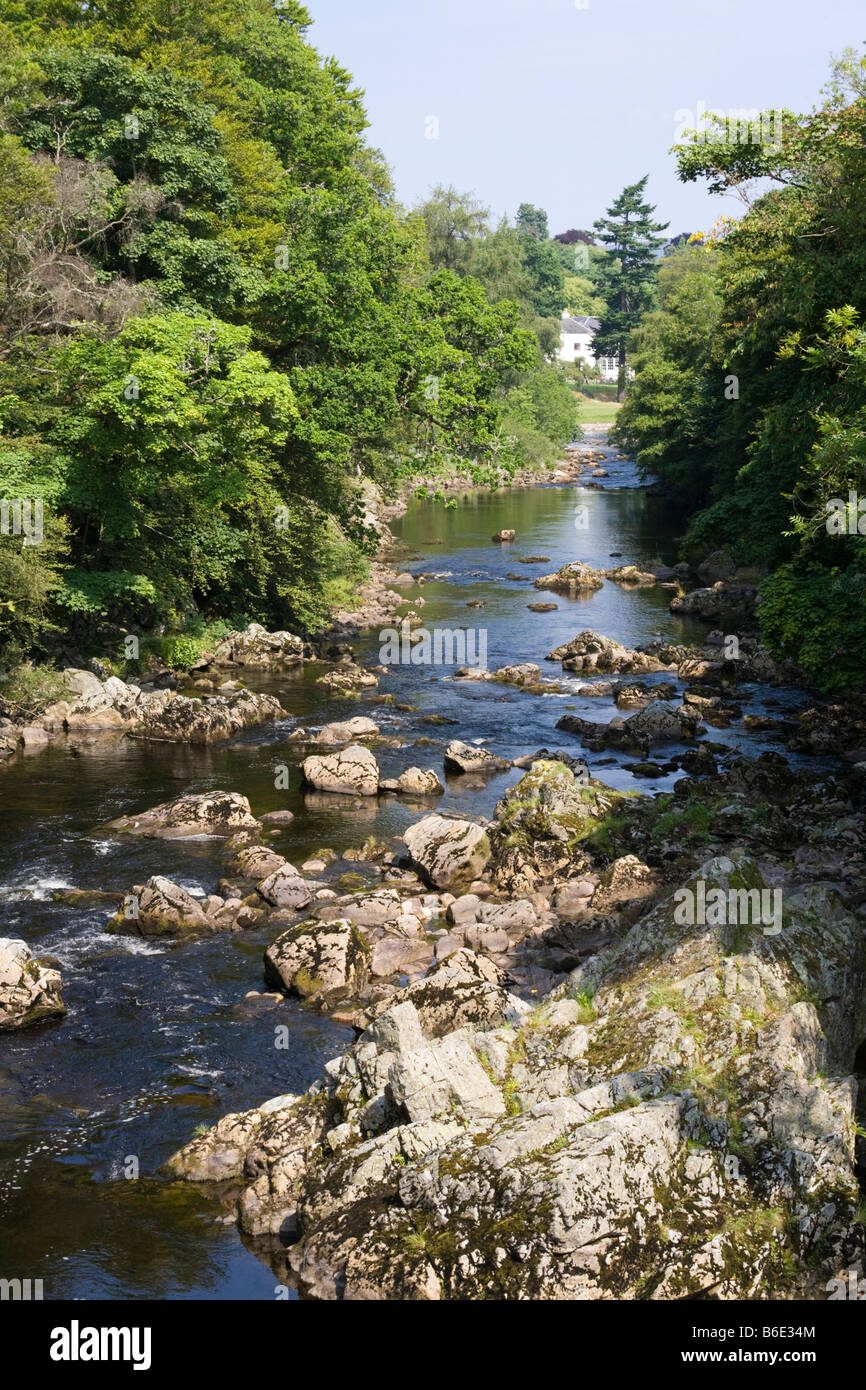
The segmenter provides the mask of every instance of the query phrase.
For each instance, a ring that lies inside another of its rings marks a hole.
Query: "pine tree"
[[[608,255],[600,267],[598,290],[606,302],[601,331],[594,341],[596,355],[617,355],[619,369],[617,398],[621,400],[624,393],[626,374],[626,341],[651,300],[651,271],[657,251],[666,240],[656,234],[665,231],[669,224],[659,224],[650,220],[656,208],[643,200],[648,175],[634,185],[627,186],[607,211],[607,215],[594,223],[594,228]]]

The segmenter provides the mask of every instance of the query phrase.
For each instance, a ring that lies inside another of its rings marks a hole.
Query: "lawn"
[[[579,401],[579,418],[581,423],[595,423],[612,424],[621,405],[614,401],[609,402],[601,401]]]

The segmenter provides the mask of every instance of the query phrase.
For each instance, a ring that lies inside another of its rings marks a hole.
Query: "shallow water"
[[[62,965],[67,1018],[17,1036],[0,1035],[0,1277],[43,1279],[45,1298],[274,1298],[276,1276],[244,1245],[218,1205],[199,1191],[156,1181],[154,1170],[202,1124],[311,1083],[323,1062],[351,1041],[351,1032],[288,1001],[278,1006],[242,1002],[247,991],[263,988],[262,951],[276,931],[253,931],[175,947],[105,934],[110,906],[68,907],[53,900],[63,887],[126,891],[156,872],[198,893],[212,892],[222,872],[218,842],[121,839],[104,830],[107,820],[187,792],[219,788],[244,792],[256,813],[289,807],[297,818],[273,843],[296,864],[324,844],[338,849],[400,834],[425,808],[388,796],[359,808],[302,791],[291,730],[365,712],[406,746],[377,752],[384,778],[414,764],[442,769],[442,748],[452,737],[482,741],[511,759],[545,746],[580,751],[578,740],[554,729],[565,709],[603,723],[618,712],[611,702],[576,696],[577,681],[543,659],[550,649],[588,627],[634,647],[660,634],[676,642],[700,642],[705,628],[668,613],[668,589],[627,590],[611,583],[589,597],[570,601],[505,576],[519,572],[531,579],[578,557],[594,567],[674,561],[676,546],[662,502],[646,498],[629,464],[612,458],[603,490],[556,486],[464,496],[456,509],[417,500],[392,528],[413,554],[404,568],[436,576],[421,587],[425,625],[485,629],[489,667],[530,660],[567,689],[563,695],[544,696],[451,678],[453,667],[395,666],[380,681],[380,694],[393,693],[395,704],[324,698],[314,684],[318,666],[249,682],[278,693],[290,717],[219,748],[191,748],[102,737],[13,759],[0,769],[0,935],[21,937]],[[450,778],[439,808],[487,816],[520,772],[493,777],[483,792]],[[628,755],[588,759],[609,784],[644,791],[665,790],[680,774],[637,782],[624,766]],[[782,746],[769,735],[747,735],[737,726],[709,731],[708,738],[756,752]],[[803,692],[753,689],[748,711],[779,713]],[[360,660],[377,663],[382,637],[372,632],[356,644]],[[504,526],[518,531],[514,544],[494,545],[490,536]],[[290,1026],[291,1048],[277,1050],[274,1029]],[[357,866],[343,862],[322,875],[326,882]],[[588,528],[575,527],[575,507],[588,507]],[[532,613],[529,602],[556,602],[555,612]],[[283,765],[291,770],[287,792],[274,786]]]

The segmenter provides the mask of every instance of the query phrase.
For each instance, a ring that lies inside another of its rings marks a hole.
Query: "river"
[[[381,680],[380,693],[394,693],[394,704],[324,698],[314,682],[324,668],[313,665],[248,683],[279,693],[289,717],[221,747],[193,748],[103,736],[14,758],[0,768],[0,935],[24,937],[36,951],[60,961],[68,1014],[64,1021],[17,1035],[0,1035],[0,1220],[3,1236],[0,1276],[42,1279],[45,1298],[274,1298],[275,1274],[242,1241],[216,1202],[198,1190],[168,1185],[153,1176],[159,1164],[202,1124],[311,1083],[321,1064],[351,1041],[351,1031],[287,1001],[275,1007],[243,996],[262,987],[262,952],[275,930],[220,936],[178,947],[106,934],[110,906],[65,906],[54,894],[69,887],[125,892],[157,872],[200,894],[212,891],[222,873],[218,847],[206,841],[123,840],[100,829],[109,819],[189,792],[220,788],[245,793],[256,813],[288,807],[296,818],[274,843],[296,865],[324,844],[340,851],[367,838],[397,836],[424,812],[391,796],[360,810],[304,793],[295,767],[302,753],[287,741],[292,729],[366,712],[406,746],[377,753],[385,778],[411,765],[442,767],[442,748],[449,739],[481,740],[511,759],[544,747],[580,751],[576,740],[554,728],[565,709],[604,722],[618,711],[607,701],[575,697],[577,678],[563,677],[566,694],[541,696],[506,687],[453,681],[444,667],[397,666]],[[560,680],[559,666],[542,661],[551,648],[589,627],[633,647],[658,635],[696,644],[705,630],[668,613],[669,591],[660,587],[628,590],[612,583],[580,601],[537,592],[528,580],[578,557],[594,567],[674,561],[677,549],[663,501],[645,497],[630,464],[611,456],[603,489],[551,486],[462,497],[456,509],[416,499],[392,528],[411,553],[405,568],[425,575],[423,618],[429,626],[484,628],[489,667],[536,660],[549,678]],[[515,770],[492,779],[483,791],[451,778],[439,808],[489,816],[498,797],[521,775]],[[667,789],[680,773],[636,782],[620,755],[589,758],[593,771],[612,785],[651,792]],[[710,730],[710,738],[755,752],[780,746],[769,734],[747,735],[738,727]],[[802,691],[753,691],[751,713],[802,701]],[[359,660],[378,662],[380,636],[372,632],[357,644]],[[504,526],[517,530],[515,543],[494,546],[490,536]],[[275,1026],[289,1026],[291,1047],[275,1048]],[[277,768],[292,768],[289,790],[276,790]],[[330,882],[357,865],[337,862],[324,877]],[[575,506],[588,507],[588,527],[575,527]],[[555,601],[556,610],[537,614],[528,604]],[[526,556],[546,556],[544,563],[520,564]]]

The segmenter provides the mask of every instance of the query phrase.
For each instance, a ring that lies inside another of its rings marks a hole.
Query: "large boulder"
[[[468,886],[482,874],[490,859],[491,849],[489,840],[483,827],[470,821],[433,814],[409,827],[402,835],[413,863],[434,887],[454,891]]]
[[[413,1048],[401,1052],[388,1071],[389,1085],[394,1103],[402,1109],[410,1122],[427,1120],[452,1115],[455,1107],[475,1120],[496,1119],[505,1114],[505,1104],[502,1093],[490,1080],[472,1046],[470,1029],[455,1031],[440,1039],[428,1042],[422,1040]]]
[[[246,629],[229,633],[219,644],[212,655],[211,664],[218,666],[242,666],[252,668],[264,668],[274,665],[294,665],[302,660],[307,652],[302,639],[285,631],[269,632],[259,623],[251,623]]]
[[[672,669],[653,656],[626,648],[614,640],[591,630],[584,630],[568,642],[550,651],[547,660],[561,660],[564,670],[585,673],[623,674],[659,672]]]
[[[648,587],[657,583],[657,577],[653,572],[643,571],[633,565],[622,565],[604,571],[606,578],[625,586]]]
[[[511,838],[518,834],[533,840],[553,840],[567,844],[597,828],[598,823],[612,808],[618,799],[617,794],[597,782],[577,779],[573,771],[561,761],[543,759],[534,762],[530,769],[496,806],[495,814],[497,835]]]
[[[541,680],[541,669],[536,663],[519,663],[498,669],[494,674],[494,679],[502,683],[523,686],[531,686],[538,685]]]
[[[458,773],[479,773],[506,770],[510,765],[508,761],[494,754],[482,746],[470,745],[458,740],[453,740],[447,746],[444,753],[444,764],[447,771]]]
[[[618,858],[604,870],[591,900],[592,911],[601,914],[608,913],[625,903],[632,903],[653,897],[658,893],[660,886],[660,874],[632,855],[627,855]]]
[[[265,879],[279,870],[288,867],[288,862],[284,857],[268,846],[247,842],[248,832],[242,832],[238,838],[242,843],[228,842],[226,862],[228,869],[250,880],[259,881]]]
[[[80,698],[85,697],[93,699],[98,699],[104,695],[104,683],[92,671],[76,668],[65,668],[62,674],[64,683],[71,694]]]
[[[514,892],[534,889],[542,882],[582,871],[586,867],[581,842],[598,829],[621,797],[599,782],[579,779],[565,763],[550,758],[534,761],[530,769],[497,805],[491,839],[496,857],[496,880],[502,887]]]
[[[635,750],[646,753],[654,746],[667,743],[694,740],[701,726],[701,717],[696,708],[685,705],[675,708],[661,700],[655,700],[627,719],[617,716],[604,726],[577,716],[566,715],[561,717],[556,727],[577,735],[591,747],[610,747]]]
[[[312,756],[303,761],[303,774],[307,783],[318,790],[368,796],[376,796],[379,786],[379,771],[375,756],[371,751],[358,744],[352,744],[338,753],[325,756]]]
[[[61,997],[61,976],[57,970],[44,964],[34,957],[27,943],[20,939],[2,938],[0,942],[0,1031],[13,1031],[31,1026],[48,1019],[61,1017],[67,1012]]]
[[[370,963],[370,949],[363,935],[353,923],[340,919],[326,922],[306,921],[281,934],[265,951],[265,974],[267,982],[306,998],[325,995],[331,1002],[335,996],[358,993],[368,980]]]
[[[444,793],[444,789],[435,770],[412,767],[403,771],[397,778],[384,780],[381,784],[382,790],[400,792],[408,795],[421,796],[439,795]]]
[[[603,587],[604,571],[595,571],[581,561],[573,561],[563,566],[555,573],[539,577],[534,580],[534,587],[555,592],[572,597],[582,594],[590,593]]]
[[[700,715],[686,706],[674,708],[663,701],[657,700],[624,721],[624,729],[628,738],[638,744],[649,746],[694,737],[700,725]]]
[[[202,904],[181,886],[166,877],[157,875],[151,877],[145,886],[137,885],[124,897],[124,902],[115,916],[110,919],[107,925],[108,930],[150,937],[196,934],[213,930],[214,925],[205,914]]]
[[[375,688],[378,684],[378,676],[372,672],[352,664],[340,664],[334,669],[317,678],[316,684],[333,695],[353,696],[363,689]]]
[[[284,713],[277,697],[246,691],[240,691],[226,696],[218,696],[203,700],[178,695],[166,700],[159,695],[142,700],[136,708],[136,720],[130,731],[132,736],[162,741],[204,744],[226,740],[246,728],[281,717]]]
[[[312,894],[309,886],[297,869],[288,862],[284,862],[281,866],[257,884],[257,892],[266,903],[275,908],[281,909],[298,910],[306,906],[312,900]]]
[[[704,621],[725,624],[728,630],[737,625],[747,624],[754,621],[757,601],[757,590],[754,584],[746,585],[723,580],[719,580],[710,587],[694,589],[688,593],[675,596],[670,602],[670,611],[676,614],[699,618]]]
[[[357,738],[374,736],[380,733],[379,727],[372,719],[362,716],[357,716],[347,721],[326,724],[315,738],[316,744],[350,744]]]
[[[109,823],[108,829],[155,838],[195,838],[204,836],[229,837],[242,830],[259,831],[262,826],[253,816],[247,798],[235,792],[214,791],[183,796],[138,814],[122,816]]]
[[[288,1094],[270,1100],[250,1111],[227,1114],[167,1160],[161,1171],[168,1177],[178,1181],[201,1182],[220,1182],[243,1177],[247,1154],[265,1123],[272,1116],[294,1119],[301,1105],[301,1097]]]

